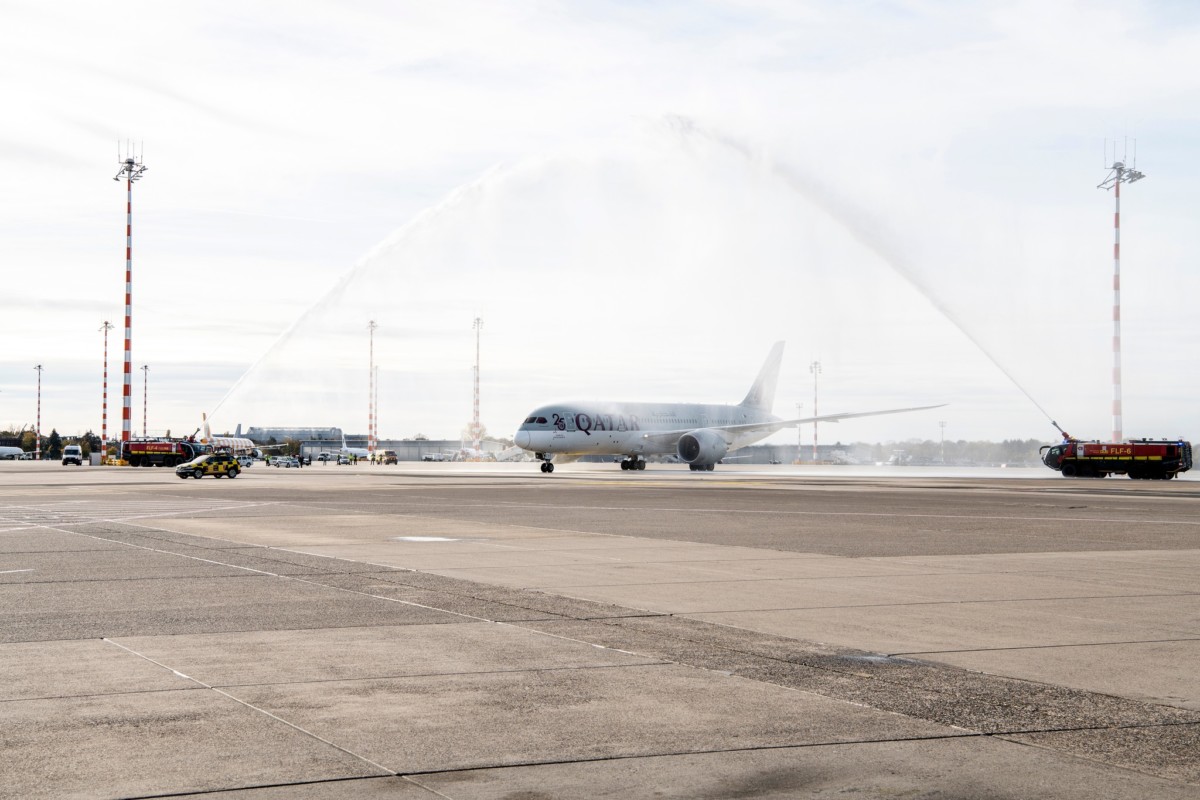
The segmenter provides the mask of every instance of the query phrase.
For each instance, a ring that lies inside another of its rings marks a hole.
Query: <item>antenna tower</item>
[[[482,428],[480,417],[480,334],[483,324],[482,318],[476,317],[473,323],[473,328],[476,333],[476,356],[474,370],[473,415],[471,431],[474,451],[478,452],[481,446]]]
[[[1105,147],[1105,165],[1110,171],[1107,177],[1097,188],[1114,190],[1115,206],[1114,220],[1113,275],[1113,427],[1112,442],[1123,442],[1121,367],[1120,258],[1120,189],[1122,183],[1133,183],[1145,177],[1143,173],[1127,165],[1125,161],[1116,161],[1116,144],[1114,140],[1113,159],[1111,166],[1107,166],[1108,162],[1107,141]],[[1134,145],[1134,167],[1136,164],[1136,139]],[[1126,151],[1124,157],[1128,155],[1128,142],[1126,141]]]
[[[125,179],[127,186],[126,266],[123,384],[122,431],[122,443],[131,439],[131,368],[132,363],[131,350],[132,284],[132,184],[142,177],[147,168],[143,163],[140,155],[134,156],[132,145],[127,145],[125,159],[120,159],[120,146],[118,142],[119,171],[114,177],[114,181]]]
[[[368,326],[370,343],[369,348],[369,390],[368,397],[369,401],[368,420],[368,453],[370,458],[374,459],[375,447],[375,370],[373,355],[373,342],[374,332],[378,326],[374,320],[370,320]]]

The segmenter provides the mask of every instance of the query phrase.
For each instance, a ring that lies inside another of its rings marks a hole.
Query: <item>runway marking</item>
[[[33,572],[37,570],[30,568],[32,569],[26,569],[6,570],[0,571],[0,574],[11,574],[18,573]]]

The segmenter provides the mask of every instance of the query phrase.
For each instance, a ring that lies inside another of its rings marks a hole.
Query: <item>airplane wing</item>
[[[710,430],[739,434],[762,432],[767,435],[786,428],[814,422],[836,422],[845,419],[919,411],[943,407],[945,403],[925,406],[862,412],[842,413],[787,420],[778,420],[766,422],[719,426],[695,426],[691,428],[644,434],[643,439],[662,445],[669,445],[677,442],[680,437],[700,427]]]

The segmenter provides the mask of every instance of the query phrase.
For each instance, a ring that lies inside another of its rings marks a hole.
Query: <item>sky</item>
[[[380,436],[458,438],[471,419],[476,318],[480,318],[480,418],[490,434],[509,437],[531,408],[563,399],[739,402],[774,341],[787,341],[774,412],[787,417],[945,403],[939,410],[822,425],[821,442],[1057,438],[1051,420],[1084,439],[1112,433],[1113,193],[1098,188],[1115,159],[1133,163],[1147,178],[1123,187],[1120,222],[1124,435],[1200,437],[1196,267],[1200,125],[1200,9],[1187,2],[803,2],[468,2],[44,3],[0,1],[0,160],[5,178],[0,203],[0,427],[34,426],[41,364],[41,427],[67,434],[101,430],[104,320],[115,325],[108,338],[108,436],[120,436],[126,184],[111,180],[131,150],[148,168],[133,188],[132,431],[191,433],[205,412],[215,427],[305,425],[367,432],[371,358],[377,366]]]

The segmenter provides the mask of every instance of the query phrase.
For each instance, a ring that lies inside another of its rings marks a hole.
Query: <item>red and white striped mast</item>
[[[37,381],[37,409],[35,435],[35,450],[34,459],[40,461],[41,456],[40,439],[41,398],[41,381],[43,366],[39,364],[34,367],[38,374]]]
[[[103,380],[102,405],[102,419],[101,446],[102,460],[107,458],[107,389],[108,367],[108,331],[114,327],[110,321],[105,320],[100,330],[103,331],[104,345]]]
[[[114,181],[120,181],[124,176],[127,186],[126,268],[125,291],[124,343],[123,381],[122,433],[121,442],[127,442],[131,439],[132,366],[131,343],[132,289],[132,184],[142,177],[147,168],[141,162],[140,156],[136,159],[129,154],[120,164],[119,172],[114,176]]]
[[[471,428],[473,449],[478,453],[481,446],[482,427],[480,419],[480,335],[483,323],[482,318],[476,317],[473,323],[473,328],[476,333],[476,356],[474,368],[473,416]]]
[[[1145,177],[1143,173],[1127,166],[1124,162],[1115,160],[1115,143],[1114,146],[1114,157],[1109,176],[1097,188],[1113,189],[1115,200],[1113,260],[1114,265],[1113,282],[1114,303],[1113,308],[1113,432],[1111,442],[1123,442],[1121,370],[1120,255],[1120,187],[1122,183],[1133,183]]]
[[[374,320],[370,320],[368,324],[369,336],[369,356],[368,427],[367,446],[369,457],[373,459],[375,451],[375,370],[373,356],[373,340],[374,332],[378,326]]]
[[[143,437],[148,439],[148,372],[149,368],[148,365],[143,365],[141,369],[144,375],[143,406]]]
[[[813,417],[818,416],[818,377],[822,371],[821,363],[815,359],[810,365],[810,371],[813,375],[814,385]],[[812,459],[814,464],[818,462],[818,424],[814,419],[814,435],[812,451]]]

